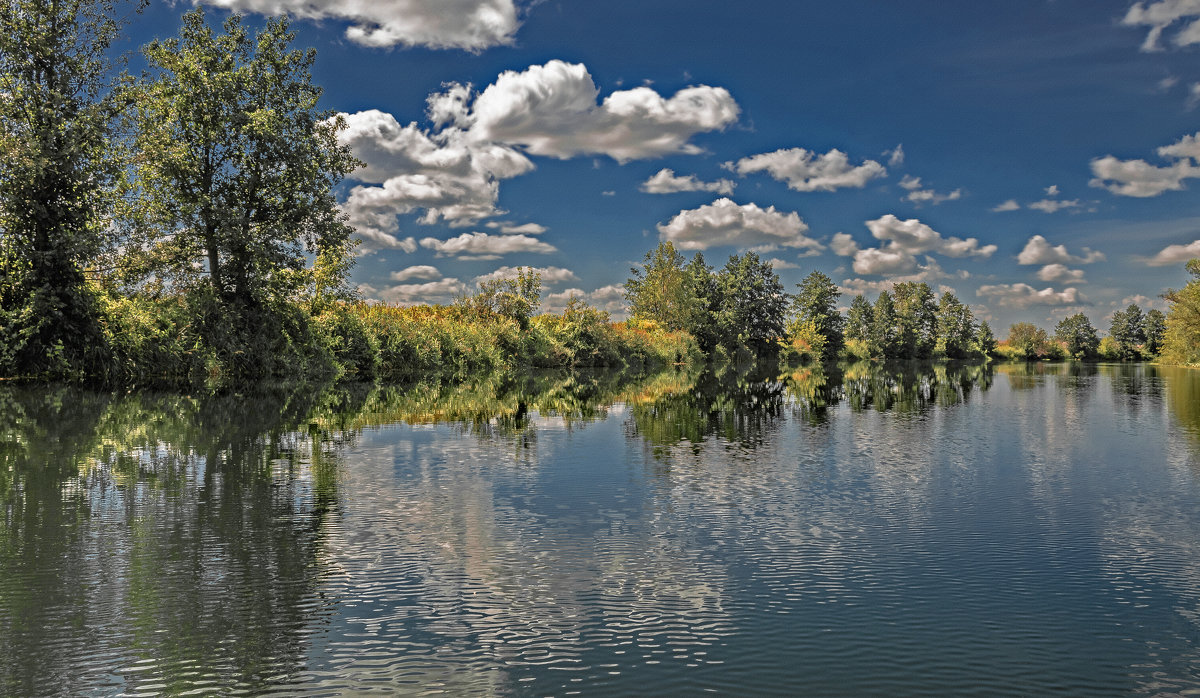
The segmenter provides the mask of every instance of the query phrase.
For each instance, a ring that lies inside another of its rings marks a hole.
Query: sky
[[[299,46],[318,50],[313,80],[324,88],[322,108],[344,115],[343,140],[365,164],[339,187],[340,204],[362,240],[353,278],[364,298],[402,304],[444,303],[522,265],[541,270],[544,310],[560,310],[572,294],[623,318],[622,284],[646,253],[664,239],[720,268],[730,255],[753,251],[771,262],[789,289],[815,270],[839,283],[845,307],[857,292],[872,298],[896,281],[925,281],[940,293],[950,289],[1003,338],[1010,323],[1027,320],[1047,328],[1079,311],[1106,331],[1112,312],[1130,304],[1165,309],[1162,292],[1186,284],[1185,262],[1200,250],[1200,122],[1200,0],[1021,0],[999,3],[923,1],[685,0],[199,0],[214,23],[236,11],[258,26],[266,15],[290,13]],[[174,35],[190,2],[158,0],[128,26],[130,45]]]

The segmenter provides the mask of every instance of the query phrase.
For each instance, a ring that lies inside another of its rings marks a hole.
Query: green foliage
[[[199,8],[184,15],[180,37],[152,42],[143,51],[154,78],[140,88],[137,103],[136,161],[138,216],[130,223],[131,247],[143,251],[144,269],[193,290],[203,277],[221,303],[255,307],[288,298],[307,288],[323,297],[345,283],[350,232],[336,206],[332,188],[359,164],[336,138],[342,121],[316,109],[321,90],[310,81],[315,52],[289,49],[293,36],[285,19],[274,19],[252,40],[235,14],[226,20],[223,33],[215,34]],[[307,254],[317,255],[320,262],[315,271],[307,268]]]
[[[1141,356],[1140,347],[1146,340],[1144,329],[1144,318],[1141,308],[1135,304],[1130,304],[1125,310],[1114,313],[1109,334],[1117,345],[1121,360],[1138,360]]]
[[[872,305],[863,295],[859,294],[853,299],[847,316],[844,334],[846,341],[852,341],[857,340],[861,342],[868,342],[871,336],[873,323],[874,313]]]
[[[899,357],[903,347],[902,340],[902,329],[891,292],[885,291],[881,292],[874,305],[870,336],[867,340],[872,357],[889,358]]]
[[[1011,359],[1031,361],[1056,357],[1056,349],[1045,330],[1027,322],[1019,322],[1011,325],[1008,338],[1006,355]]]
[[[86,268],[111,241],[107,215],[120,162],[109,145],[122,104],[108,55],[121,26],[114,18],[117,3],[111,0],[9,0],[0,4],[0,347],[0,374],[73,378],[100,368],[109,360],[104,349],[97,300],[86,279]]]
[[[794,358],[806,361],[824,361],[829,355],[828,340],[817,320],[811,317],[793,317],[787,324],[785,328],[785,337],[781,342],[786,358]]]
[[[715,315],[715,324],[721,342],[760,353],[769,350],[784,333],[784,321],[788,298],[780,279],[769,263],[762,260],[752,251],[742,256],[733,255],[717,276],[716,284],[719,301]]]
[[[475,313],[486,314],[494,314],[512,319],[525,331],[529,328],[530,319],[537,311],[540,305],[541,287],[541,276],[528,267],[518,269],[516,278],[504,278],[485,281],[479,284],[479,289],[475,294],[460,301],[460,305]]]
[[[808,350],[816,352],[816,358],[827,361],[836,358],[840,353],[844,344],[843,328],[844,319],[836,307],[841,294],[836,284],[824,273],[813,271],[798,286],[798,292],[792,297],[791,310],[795,319],[788,324],[786,340],[796,350],[794,340],[800,339],[808,346]],[[806,324],[812,327],[812,332],[800,329]],[[818,338],[810,336],[814,332]]]
[[[1103,361],[1118,361],[1122,360],[1122,352],[1117,342],[1110,337],[1106,336],[1101,339],[1097,349],[1098,358]]]
[[[989,324],[983,320],[979,325],[975,333],[973,344],[975,351],[985,357],[992,355],[996,351],[997,343]]]
[[[937,344],[938,336],[938,306],[931,288],[925,282],[901,282],[894,285],[892,292],[898,324],[898,349],[897,358],[914,359],[922,359],[931,357]]]
[[[1150,309],[1145,315],[1142,328],[1145,339],[1144,350],[1147,355],[1154,356],[1159,354],[1162,350],[1166,329],[1166,315],[1157,309]]]
[[[663,327],[674,330],[687,329],[695,315],[703,310],[694,289],[684,258],[671,241],[664,241],[646,255],[641,268],[635,267],[631,269],[631,276],[624,284],[626,297],[632,318],[653,320]]]
[[[947,291],[941,297],[936,317],[937,331],[936,354],[953,359],[964,359],[972,353],[976,330],[973,315],[968,307],[961,303],[954,294]]]
[[[1181,290],[1170,290],[1163,296],[1172,304],[1166,317],[1161,356],[1162,362],[1180,365],[1200,365],[1200,259],[1193,259],[1188,261],[1186,268],[1193,278]]]
[[[1081,312],[1061,320],[1055,328],[1055,337],[1058,342],[1062,343],[1068,356],[1075,359],[1092,360],[1098,356],[1100,341],[1096,330],[1092,325],[1089,319]]]

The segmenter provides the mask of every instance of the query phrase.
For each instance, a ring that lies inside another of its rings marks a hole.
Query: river
[[[459,386],[277,386],[224,395],[105,394],[64,387],[0,386],[0,694],[7,695],[697,695],[1185,695],[1200,692],[1200,372],[1143,365],[859,366],[834,369],[672,371],[641,378],[599,373],[490,378]]]

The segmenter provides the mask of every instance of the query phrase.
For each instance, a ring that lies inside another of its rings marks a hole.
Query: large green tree
[[[927,358],[931,356],[937,343],[937,320],[938,306],[933,291],[926,282],[902,282],[894,285],[892,293],[899,322],[899,354],[904,358]]]
[[[1157,309],[1152,309],[1146,312],[1143,322],[1143,332],[1145,339],[1144,349],[1148,355],[1158,355],[1162,350],[1166,327],[1166,315]]]
[[[114,0],[6,0],[0,3],[0,374],[76,374],[96,367],[103,344],[95,300],[88,288],[85,269],[110,241],[108,213],[119,164],[109,147],[123,102],[110,54],[120,29]]]
[[[1085,314],[1078,313],[1063,319],[1057,324],[1055,330],[1055,337],[1057,341],[1063,343],[1069,356],[1076,359],[1090,360],[1096,358],[1100,344],[1100,340],[1096,330]]]
[[[1031,361],[1039,359],[1049,354],[1049,337],[1045,330],[1028,322],[1019,322],[1010,326],[1008,341],[1009,346],[1016,351],[1016,357]]]
[[[759,353],[773,346],[784,333],[784,323],[788,299],[782,283],[770,263],[763,261],[755,252],[748,252],[744,255],[732,255],[717,276],[716,290],[719,300],[716,313],[716,328],[722,342],[735,348],[744,347]]]
[[[208,25],[202,9],[185,14],[179,37],[149,43],[143,50],[152,76],[139,99],[137,172],[144,203],[138,229],[146,235],[141,249],[152,250],[157,272],[186,287],[197,287],[205,275],[210,288],[223,304],[254,308],[270,301],[291,297],[309,286],[326,291],[340,287],[346,276],[351,234],[336,205],[332,188],[359,164],[336,136],[343,123],[331,114],[317,110],[321,89],[313,84],[310,73],[316,52],[289,48],[294,38],[285,19],[273,19],[252,39],[235,14],[226,21],[221,34]],[[309,267],[310,256],[319,263]]]
[[[886,290],[881,292],[874,305],[869,346],[872,356],[888,359],[899,358],[903,350],[902,337],[902,328],[892,294]]]
[[[671,241],[664,241],[646,255],[642,266],[631,268],[631,276],[624,284],[626,298],[630,307],[630,315],[636,319],[653,320],[663,327],[672,330],[690,329],[694,316],[704,309],[693,288],[693,279],[687,267],[687,260],[676,248]]]
[[[831,278],[818,271],[813,271],[800,283],[791,303],[792,314],[802,323],[811,323],[816,332],[824,339],[821,359],[826,360],[836,358],[840,353],[844,345],[843,330],[844,319],[837,307],[841,292]]]
[[[845,339],[869,342],[873,320],[873,305],[860,293],[852,301],[847,316],[844,333]]]
[[[963,359],[970,354],[976,329],[973,315],[968,307],[962,303],[953,293],[946,291],[941,297],[937,313],[937,335],[936,352],[951,359]]]
[[[1113,314],[1109,335],[1115,343],[1121,358],[1125,360],[1134,360],[1140,358],[1139,347],[1145,342],[1144,323],[1144,316],[1140,306],[1131,303],[1127,308]]]
[[[1200,259],[1188,260],[1186,267],[1192,278],[1181,290],[1169,290],[1164,296],[1171,304],[1165,322],[1166,326],[1161,354],[1162,360],[1171,363],[1183,365],[1191,365],[1200,364]]]

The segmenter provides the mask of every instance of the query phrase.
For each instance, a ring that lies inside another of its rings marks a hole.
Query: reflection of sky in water
[[[523,410],[524,397],[500,400],[501,415],[456,423],[403,424],[388,415],[439,410],[436,393],[370,402],[371,416],[350,412],[319,449],[296,425],[332,419],[303,417],[207,440],[187,417],[170,429],[142,429],[132,417],[133,436],[80,441],[86,456],[43,491],[32,475],[10,498],[1,538],[0,630],[28,632],[16,621],[82,630],[45,637],[37,650],[0,642],[60,684],[156,693],[243,688],[261,692],[508,694],[622,693],[843,694],[1183,694],[1200,689],[1200,441],[1194,440],[1196,381],[1148,367],[1005,366],[985,384],[978,373],[886,374],[860,365],[837,387],[819,372],[799,371],[785,381],[729,382],[714,396],[674,376],[611,406],[580,406],[560,390],[567,418]],[[44,523],[14,517],[20,497],[38,499]],[[41,557],[11,557],[36,532]],[[469,411],[488,398],[477,390],[453,408]],[[0,658],[0,682],[19,672]]]

